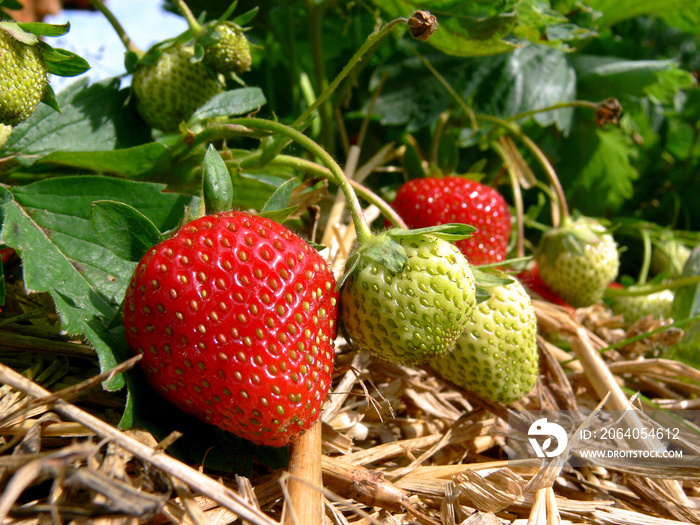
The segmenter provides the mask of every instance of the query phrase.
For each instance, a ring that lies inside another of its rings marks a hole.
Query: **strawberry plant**
[[[128,519],[202,521],[192,472],[152,466],[132,449],[125,468],[107,480],[102,471],[127,437],[144,430],[162,444],[152,457],[175,456],[226,487],[204,495],[248,522],[270,525],[282,516],[316,525],[322,512],[296,515],[295,482],[339,492],[333,517],[351,522],[358,505],[382,508],[380,518],[437,523],[448,515],[464,519],[463,499],[504,519],[540,518],[561,502],[570,514],[595,500],[594,512],[618,521],[689,518],[690,484],[674,486],[666,468],[663,487],[627,465],[607,464],[584,483],[570,475],[563,495],[560,483],[542,485],[542,477],[481,476],[467,461],[503,461],[511,450],[502,432],[513,411],[599,409],[602,398],[624,411],[632,394],[643,415],[693,405],[697,390],[699,208],[696,201],[700,163],[696,2],[507,2],[371,1],[367,2],[166,0],[162,4],[185,19],[187,30],[139,50],[139,26],[123,27],[103,0],[91,0],[96,16],[108,20],[123,45],[124,69],[99,81],[81,78],[54,94],[51,75],[78,75],[87,65],[73,53],[49,46],[54,36],[73,37],[67,24],[19,23],[7,18],[19,2],[0,0],[0,254],[8,258],[0,268],[0,376],[12,368],[124,431],[106,436],[88,425],[69,428],[89,436],[90,454],[51,455],[62,477],[53,484],[37,483],[13,505],[10,469],[55,452],[46,448],[80,437],[52,437],[37,447],[67,403],[54,399],[13,405],[2,426],[9,454],[0,507],[14,519],[72,519],[73,500],[94,502],[89,519],[127,515]],[[82,468],[106,482],[136,480],[140,491],[167,489],[139,512],[117,505]],[[433,474],[441,467],[453,473],[460,501],[442,505],[445,488]],[[233,499],[228,473],[245,474],[235,482],[247,498]],[[360,494],[357,475],[383,490]],[[482,494],[504,494],[505,485],[519,494],[494,502]],[[684,510],[658,504],[651,494],[661,494]],[[282,494],[275,475],[290,469]],[[2,395],[24,385],[7,380]],[[250,504],[252,514],[236,514],[236,506]],[[314,475],[296,470],[307,458]],[[26,389],[31,400],[46,395]]]

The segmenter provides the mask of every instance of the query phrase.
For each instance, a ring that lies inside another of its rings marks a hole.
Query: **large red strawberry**
[[[149,251],[139,263],[125,297],[123,320],[128,341],[133,350],[143,355],[140,362],[153,386],[168,400],[184,411],[256,443],[275,446],[284,446],[309,428],[317,419],[330,386],[334,354],[338,298],[332,273],[320,255],[300,238],[281,225],[267,219],[241,212],[225,212],[192,221]]]
[[[472,265],[480,265],[500,262],[506,258],[511,231],[511,215],[506,201],[494,188],[476,181],[456,176],[450,176],[441,178],[429,177],[412,179],[399,188],[392,206],[404,220],[410,228],[420,228],[450,223],[465,223],[476,227],[477,231],[470,237],[456,243]]]

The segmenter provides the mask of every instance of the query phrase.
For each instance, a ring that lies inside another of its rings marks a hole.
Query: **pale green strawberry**
[[[214,27],[221,37],[217,43],[209,47],[205,47],[204,62],[215,70],[221,73],[242,73],[250,70],[252,62],[250,44],[242,29],[234,24],[229,22],[223,22]]]
[[[551,229],[543,235],[536,254],[539,273],[543,281],[565,301],[575,308],[589,306],[601,300],[608,285],[617,277],[619,269],[619,254],[613,236],[596,220],[586,217],[582,217],[575,220],[565,219],[560,227]]]
[[[624,319],[627,323],[631,324],[643,317],[650,315],[657,319],[670,317],[674,298],[674,292],[670,290],[665,290],[647,295],[627,296],[613,296],[610,300],[610,305],[613,312],[617,315],[622,315]]]
[[[12,132],[13,128],[12,126],[3,124],[0,124],[0,149],[3,149],[2,148],[9,138]]]
[[[388,230],[359,248],[348,263],[350,269],[342,285],[340,314],[344,333],[351,344],[390,362],[404,364],[421,363],[451,351],[467,323],[475,305],[475,280],[469,263],[457,247],[440,237],[440,233],[426,234],[418,231]]]
[[[4,30],[0,28],[0,123],[9,126],[14,126],[26,120],[35,110],[37,106],[44,96],[48,83],[48,70],[39,45],[30,45],[19,41]]]
[[[678,277],[681,273],[684,265],[690,255],[690,249],[680,242],[672,238],[670,238],[654,244],[651,254],[650,268],[653,274],[666,273],[668,278]]]
[[[513,402],[527,395],[533,389],[538,377],[537,320],[528,294],[520,282],[514,279],[510,284],[489,287],[490,297],[477,305],[470,320],[452,352],[429,361],[430,366],[444,378],[458,386],[474,392],[491,401],[503,403]]]
[[[194,55],[194,48],[190,46],[175,46],[164,49],[157,62],[153,65],[141,63],[133,73],[132,87],[136,100],[136,107],[140,115],[150,126],[165,132],[173,132],[177,130],[180,123],[190,118],[198,108],[214,96],[223,91],[223,84],[211,75],[203,63],[190,61]]]

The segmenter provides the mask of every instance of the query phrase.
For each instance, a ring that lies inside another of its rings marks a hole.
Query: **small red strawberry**
[[[518,279],[528,292],[532,296],[539,298],[559,306],[573,310],[573,308],[557,294],[544,282],[540,276],[536,261],[533,261],[528,269],[521,271],[517,276]]]
[[[478,230],[470,237],[455,243],[473,266],[496,263],[506,259],[512,226],[510,211],[504,198],[493,188],[473,180],[455,176],[440,178],[429,177],[412,179],[399,188],[392,206],[407,224],[409,228],[421,228],[450,223],[462,223],[474,226]]]
[[[139,263],[125,297],[123,320],[130,348],[144,356],[140,362],[151,384],[168,400],[184,411],[256,443],[274,446],[284,446],[309,428],[317,419],[331,383],[337,315],[337,296],[334,277],[322,257],[300,238],[281,225],[264,218],[241,212],[225,212],[194,220],[150,250]]]

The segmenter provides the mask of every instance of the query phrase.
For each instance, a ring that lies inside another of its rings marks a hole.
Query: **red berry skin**
[[[516,276],[519,280],[531,294],[539,298],[572,311],[575,309],[565,301],[544,282],[540,276],[537,264],[534,260],[530,268],[522,271]]]
[[[510,211],[504,198],[493,188],[476,181],[454,176],[440,178],[429,177],[412,179],[399,188],[392,206],[411,229],[427,227],[449,223],[464,223],[476,227],[477,231],[469,238],[456,242],[456,244],[472,265],[490,264],[503,261],[506,257],[512,228]]]
[[[123,320],[128,342],[133,351],[144,355],[140,362],[150,383],[162,396],[185,412],[258,444],[283,447],[311,427],[317,419],[330,387],[337,322],[337,295],[333,274],[321,256],[300,238],[280,224],[242,212],[226,212],[194,220],[149,251],[139,263],[125,296]]]

